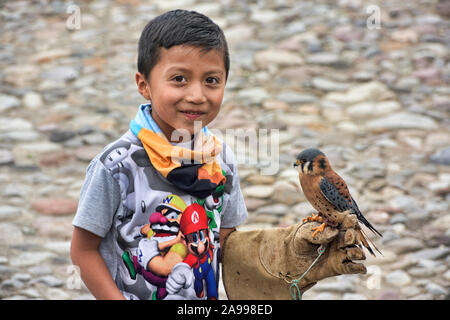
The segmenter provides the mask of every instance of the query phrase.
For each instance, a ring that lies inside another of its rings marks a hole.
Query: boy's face
[[[222,102],[226,80],[226,73],[224,63],[223,53],[214,49],[202,52],[200,47],[182,45],[178,45],[167,49],[161,47],[159,60],[151,71],[148,81],[137,71],[136,76],[136,82],[140,93],[152,103],[152,117],[169,140],[174,141],[179,140],[179,135],[171,135],[177,129],[187,129],[192,136],[194,132],[194,121],[202,122],[200,127],[197,123],[197,128],[203,127],[210,123],[218,114]]]

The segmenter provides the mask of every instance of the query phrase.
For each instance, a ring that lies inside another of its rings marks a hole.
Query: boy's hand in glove
[[[229,299],[292,299],[289,288],[292,280],[298,279],[311,265],[318,256],[318,248],[322,245],[326,245],[326,250],[314,265],[298,283],[298,287],[302,293],[324,278],[345,274],[363,274],[367,271],[363,264],[351,262],[354,260],[364,260],[365,256],[361,248],[355,246],[359,244],[358,227],[356,216],[348,219],[341,229],[328,227],[322,232],[313,237],[314,229],[321,223],[311,222],[295,225],[285,228],[279,228],[250,231],[233,231],[225,240],[222,256],[223,272],[223,282]]]

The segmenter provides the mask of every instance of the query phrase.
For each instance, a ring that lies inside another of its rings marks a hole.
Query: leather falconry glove
[[[365,255],[359,246],[358,230],[359,228],[356,216],[350,216],[340,229],[328,227],[322,232],[312,237],[314,232],[313,228],[319,226],[319,222],[311,222],[301,223],[285,228],[278,228],[249,231],[234,231],[225,239],[222,255],[222,278],[227,295],[229,299],[287,299],[300,298],[303,293],[322,279],[343,274],[366,274],[366,267],[362,264],[353,262],[352,260],[365,260]],[[319,249],[325,249],[319,257]],[[296,285],[292,288],[293,280]]]

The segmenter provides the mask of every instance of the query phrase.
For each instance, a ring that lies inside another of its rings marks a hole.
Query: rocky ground
[[[333,278],[322,281],[304,295],[304,299],[449,299],[450,275],[450,102],[449,25],[450,5],[448,1],[373,1],[369,4],[363,0],[315,1],[264,0],[256,1],[223,0],[219,1],[186,0],[164,1],[125,0],[60,1],[43,0],[39,1],[1,1],[0,7],[0,193],[0,299],[88,299],[92,296],[79,282],[69,257],[72,220],[88,161],[106,145],[124,133],[139,104],[144,102],[137,92],[134,82],[137,40],[146,22],[161,12],[178,7],[196,10],[209,15],[224,29],[230,45],[232,64],[222,112],[212,127],[223,132],[227,129],[246,129],[245,133],[256,132],[261,147],[268,131],[268,137],[278,138],[267,152],[250,145],[243,135],[226,135],[226,140],[240,156],[241,182],[250,217],[243,228],[284,226],[298,222],[313,211],[298,188],[297,175],[291,165],[297,153],[305,147],[319,147],[328,155],[337,172],[349,183],[352,194],[367,217],[385,236],[375,240],[385,257],[365,260],[369,274]],[[79,28],[73,19],[78,7],[81,18]]]

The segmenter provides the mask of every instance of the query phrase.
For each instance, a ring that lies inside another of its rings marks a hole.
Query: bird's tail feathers
[[[361,229],[360,232],[364,237],[366,241],[368,241],[379,254],[381,254],[381,256],[383,256],[382,252],[378,249],[371,239],[367,236],[365,232]]]
[[[377,257],[376,256],[371,246],[372,245],[383,257],[383,255],[381,252],[364,232],[362,229],[359,229],[358,231],[359,239],[362,244],[370,253],[372,255],[375,257]],[[370,245],[369,243],[370,241]]]
[[[366,227],[374,233],[380,236],[381,237],[383,237],[381,233],[377,230],[373,226],[362,214],[363,213],[357,212],[360,214],[357,214],[358,218],[358,220],[362,222]]]

